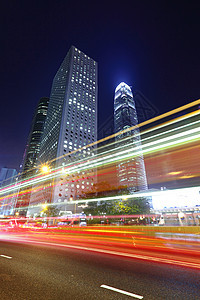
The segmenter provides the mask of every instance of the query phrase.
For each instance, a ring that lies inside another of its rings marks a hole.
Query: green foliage
[[[148,202],[146,198],[142,198],[142,197],[140,198],[135,198],[127,200],[117,201],[113,204],[113,215],[117,215],[124,214],[128,215],[135,214],[144,214],[149,213],[150,209],[149,203]]]
[[[51,217],[55,217],[59,215],[59,210],[57,208],[52,206],[48,206],[45,211],[46,216]]]
[[[149,203],[147,199],[142,197],[140,198],[134,198],[127,200],[108,201],[92,202],[89,203],[87,208],[84,209],[84,213],[88,215],[90,214],[93,215],[100,215],[104,214],[109,215],[122,215],[141,214],[145,214],[149,213],[150,209]]]
[[[134,198],[134,193],[132,198],[127,200],[119,199],[121,200],[105,201],[88,202],[88,207],[84,209],[84,213],[88,215],[90,214],[94,216],[96,215],[100,215],[104,214],[109,215],[121,215],[142,214],[146,214],[150,212],[150,206],[147,198],[142,197],[138,198]],[[98,198],[125,195],[130,195],[131,193],[127,187],[128,186],[119,186],[118,189],[115,188],[105,181],[104,181],[94,184],[93,188],[90,194],[86,194],[82,197],[91,199],[94,198]]]

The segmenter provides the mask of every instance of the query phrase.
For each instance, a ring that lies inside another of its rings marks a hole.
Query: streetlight
[[[42,204],[43,210],[43,211],[47,210],[47,204]]]
[[[42,165],[41,170],[42,173],[46,174],[50,172],[50,169],[48,165]]]
[[[49,166],[47,164],[43,164],[45,165],[42,165],[40,169],[41,173],[46,174],[47,174],[51,171]],[[46,209],[47,211],[47,204],[44,204],[42,205],[43,209],[43,213]],[[43,189],[45,190],[47,188],[47,184],[45,185],[44,185]],[[52,197],[52,190],[51,192],[51,199]],[[45,195],[46,197],[46,192]]]
[[[48,207],[49,206],[45,203],[43,204],[42,205],[43,210],[40,212],[44,214],[46,210],[47,212],[46,217],[48,218],[44,218],[44,221],[46,221],[46,223],[44,223],[45,227],[49,226],[48,225],[48,223],[49,211],[47,211]]]

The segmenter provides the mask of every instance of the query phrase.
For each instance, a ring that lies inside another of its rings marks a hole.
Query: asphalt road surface
[[[41,299],[73,299],[77,300],[108,299],[182,299],[200,299],[200,271],[188,268],[139,260],[112,255],[74,249],[43,245],[22,244],[22,243],[0,241],[0,300],[11,300],[26,299],[24,300]]]

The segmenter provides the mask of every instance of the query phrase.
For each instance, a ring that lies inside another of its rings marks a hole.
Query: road
[[[49,299],[82,299],[143,299],[200,299],[200,271],[189,268],[146,261],[106,254],[70,248],[64,248],[57,246],[18,243],[13,241],[0,241],[0,299],[4,300],[21,299],[28,300]],[[119,291],[108,290],[109,287],[113,287],[132,294],[128,296]]]

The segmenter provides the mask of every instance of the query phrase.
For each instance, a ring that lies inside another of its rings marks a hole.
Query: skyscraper
[[[46,118],[49,101],[49,97],[42,97],[39,101],[39,102],[35,111],[30,130],[24,155],[20,173],[19,175],[19,179],[23,180],[34,175],[36,171],[35,166],[36,168],[38,156],[40,150],[40,146],[41,138],[43,133],[44,125]],[[29,203],[30,199],[30,193],[25,193],[25,195],[23,195],[23,190],[19,191],[19,195],[17,198],[16,209],[23,207],[27,207]],[[21,214],[25,214],[27,209],[27,208],[23,211],[21,208],[20,213]]]
[[[52,86],[49,104],[40,151],[39,159],[42,164],[49,164],[51,168],[61,166],[65,166],[79,158],[83,158],[90,154],[95,147],[95,145],[78,155],[77,150],[97,140],[97,63],[88,56],[73,46],[72,45],[64,60],[58,70],[54,78]],[[57,178],[55,186],[51,194],[51,202],[66,202],[80,194],[85,187],[86,182],[79,184],[71,183],[59,183],[63,179],[61,175],[61,178]],[[91,182],[86,183],[90,186]],[[71,153],[75,150],[75,154]]]
[[[37,160],[40,149],[40,145],[41,139],[43,133],[44,125],[46,119],[48,106],[49,102],[49,98],[47,97],[42,97],[39,101],[33,118],[29,135],[27,145],[25,150],[24,157],[22,165],[22,178],[26,178],[34,173],[33,169],[37,164]]]
[[[12,183],[13,182],[15,177],[16,177],[17,173],[16,169],[12,169],[4,167],[2,169],[1,167],[0,176],[0,186],[6,186]]]
[[[17,176],[17,172],[16,169],[4,168],[2,168],[0,172],[0,187],[4,187],[16,183]],[[6,197],[0,201],[0,215],[8,215],[12,213],[12,209],[14,202],[15,199],[12,195],[12,197]],[[10,193],[6,194],[9,195],[9,194]]]
[[[115,90],[114,105],[114,123],[115,133],[129,128],[138,124],[137,113],[136,114],[135,104],[132,92],[130,87],[126,83],[122,82],[117,86]],[[147,189],[147,183],[143,155],[139,154],[131,158],[126,160],[119,163],[117,167],[118,176],[119,182],[119,186],[123,186],[128,188],[132,192]],[[122,147],[127,150],[128,148],[133,147],[135,148],[135,152],[142,149],[139,130],[137,127],[131,131],[128,131],[116,136],[116,147]]]
[[[159,113],[158,109],[149,100],[144,96],[142,92],[138,90],[134,90],[133,99],[134,97],[136,112],[137,110],[137,118],[139,123],[143,122],[154,117],[158,115]],[[110,114],[108,118],[101,124],[98,127],[98,140],[114,134],[114,114]]]

